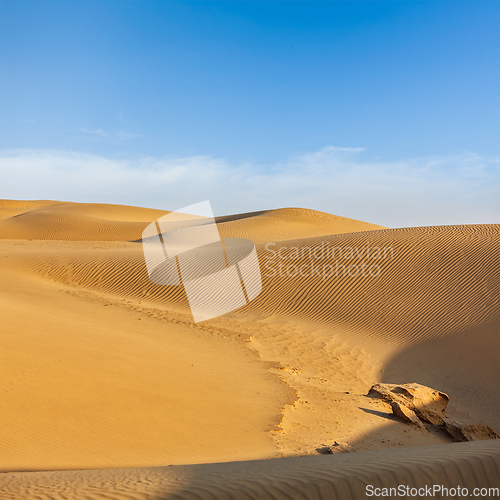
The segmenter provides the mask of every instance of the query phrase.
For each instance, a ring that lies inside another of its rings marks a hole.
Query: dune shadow
[[[410,345],[387,362],[381,382],[401,384],[415,382],[446,393],[451,399],[447,409],[448,415],[468,423],[483,423],[492,427],[496,432],[500,434],[500,361],[500,318],[493,319],[473,328],[431,339],[416,344]]]

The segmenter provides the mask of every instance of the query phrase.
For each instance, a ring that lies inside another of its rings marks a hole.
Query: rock
[[[331,447],[327,446],[323,446],[321,447],[316,449],[317,452],[321,454],[333,454]]]
[[[446,432],[456,441],[462,442],[469,441],[474,441],[492,439],[500,439],[500,436],[490,427],[484,424],[466,424],[446,418],[444,420]]]
[[[443,425],[446,417],[445,409],[449,401],[449,397],[444,393],[416,383],[411,383],[402,385],[390,384],[376,384],[370,388],[369,393],[376,393],[389,403],[395,402],[402,406],[409,408],[421,420],[430,424],[437,425]]]
[[[332,447],[331,448],[333,453],[348,453],[356,451],[356,449],[352,446],[347,443],[339,443],[335,441]]]
[[[335,441],[333,445],[330,446],[326,445],[322,445],[322,447],[316,449],[317,452],[321,454],[347,453],[356,451],[356,449],[352,446],[347,443],[339,443]]]
[[[410,410],[409,408],[402,405],[394,401],[390,403],[394,415],[402,421],[409,424],[414,424],[419,427],[425,430],[425,427],[414,411]]]
[[[467,424],[449,419],[446,415],[445,409],[449,401],[449,397],[444,393],[416,383],[398,385],[397,384],[374,384],[368,394],[376,394],[391,405],[394,415],[404,422],[425,429],[423,422],[444,427],[447,432],[454,440],[459,442],[492,439],[500,439],[499,435],[490,427],[484,424]]]

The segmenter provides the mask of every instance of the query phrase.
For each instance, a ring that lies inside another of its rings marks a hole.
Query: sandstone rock
[[[500,436],[490,427],[484,424],[466,424],[446,418],[444,420],[446,432],[456,441],[472,441],[492,439],[500,439]]]
[[[323,446],[321,447],[316,449],[317,452],[321,454],[333,454],[333,452],[330,446]]]
[[[330,446],[326,445],[322,445],[322,447],[315,449],[321,454],[347,453],[354,452],[357,450],[352,446],[347,443],[338,443],[336,440],[333,445]]]
[[[347,443],[339,443],[335,441],[335,442],[331,448],[333,453],[348,453],[356,451],[356,449],[352,446]]]
[[[414,411],[410,410],[409,408],[398,403],[394,401],[390,403],[394,415],[402,421],[409,424],[414,424],[419,427],[425,430],[425,427],[417,416]]]
[[[377,395],[390,404],[394,415],[407,424],[413,424],[425,429],[422,421],[434,425],[443,426],[449,435],[456,441],[473,441],[491,439],[500,439],[499,435],[490,427],[484,424],[466,424],[449,419],[446,415],[445,410],[450,398],[444,393],[416,383],[398,385],[381,383],[372,386],[369,393]]]
[[[380,383],[382,384],[376,384],[370,389],[369,393],[376,393],[389,403],[395,402],[402,406],[406,407],[413,411],[419,419],[430,424],[437,425],[443,425],[446,417],[445,409],[449,401],[449,397],[444,393],[416,383],[402,384],[401,385]]]

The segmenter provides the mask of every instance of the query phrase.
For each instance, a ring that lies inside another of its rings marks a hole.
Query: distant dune
[[[2,239],[27,239],[89,241],[131,241],[141,239],[143,230],[148,223],[168,213],[160,210],[118,205],[70,203],[71,202],[0,200],[0,234]],[[218,218],[221,233],[239,234],[243,237],[251,237],[255,242],[270,241],[270,238],[289,239],[296,237],[307,237],[383,228],[376,225],[305,209],[289,208],[228,216]]]
[[[126,206],[45,201],[0,200],[1,307],[2,311],[0,401],[1,426],[0,483],[6,499],[170,498],[363,498],[365,484],[458,484],[483,487],[499,484],[499,440],[457,444],[438,429],[421,430],[394,419],[389,405],[367,396],[368,389],[376,382],[425,384],[450,395],[449,416],[461,421],[486,423],[500,433],[500,271],[500,225],[466,225],[393,229],[310,210],[290,208],[218,217],[218,229],[223,238],[248,238],[256,243],[263,282],[263,292],[246,307],[202,323],[194,324],[183,288],[153,284],[148,278],[140,239],[147,224],[169,212]],[[324,445],[351,453],[317,456]],[[89,471],[44,472],[70,469],[100,469]]]

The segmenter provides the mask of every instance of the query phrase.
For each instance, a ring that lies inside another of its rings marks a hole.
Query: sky
[[[173,210],[208,199],[217,215],[286,207],[309,208],[391,227],[500,222],[500,2],[492,1],[286,1],[89,1],[0,0],[0,198],[41,199],[128,204]]]

